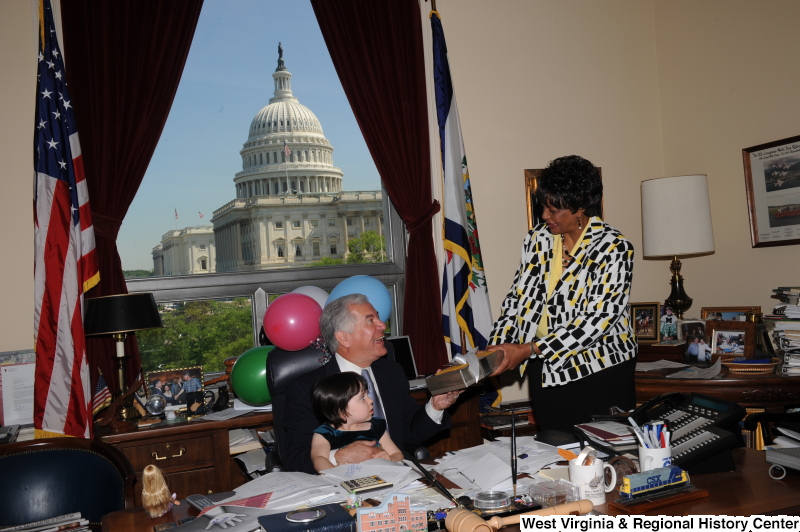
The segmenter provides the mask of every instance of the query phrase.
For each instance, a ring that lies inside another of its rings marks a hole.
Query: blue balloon
[[[372,277],[365,275],[357,275],[344,280],[337,285],[331,292],[327,299],[326,306],[332,301],[339,298],[347,295],[359,293],[365,295],[370,303],[376,310],[380,319],[384,321],[388,320],[391,314],[392,306],[392,302],[390,292],[382,282]]]

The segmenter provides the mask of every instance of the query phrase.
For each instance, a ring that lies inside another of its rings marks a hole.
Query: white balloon
[[[313,286],[304,286],[296,289],[291,292],[298,293],[309,296],[313,299],[319,304],[321,308],[324,308],[328,298],[328,293],[324,290],[320,288]]]

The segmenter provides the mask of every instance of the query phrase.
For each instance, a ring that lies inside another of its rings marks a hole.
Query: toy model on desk
[[[766,461],[773,464],[769,470],[770,477],[777,480],[783,479],[786,475],[786,469],[800,470],[800,448],[792,448],[782,449],[766,449]]]
[[[643,496],[659,492],[666,492],[673,491],[677,488],[683,488],[689,485],[689,475],[679,467],[664,467],[630,475],[624,478],[619,493],[623,500],[631,500]]]

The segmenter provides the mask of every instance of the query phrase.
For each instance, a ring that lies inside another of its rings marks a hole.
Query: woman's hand
[[[487,351],[504,350],[504,357],[500,365],[489,377],[496,376],[512,369],[516,368],[530,357],[531,353],[531,344],[511,344],[505,343],[499,345],[491,346],[487,346]],[[538,353],[538,349],[535,351]]]

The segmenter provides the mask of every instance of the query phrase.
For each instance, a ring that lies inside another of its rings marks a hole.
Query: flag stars
[[[40,51],[38,55],[38,60],[39,62],[43,61],[44,57],[41,51]]]
[[[57,71],[55,74],[56,79],[61,80],[62,76],[62,75],[61,71]]]
[[[65,109],[69,109],[71,106],[70,101],[68,101],[64,100],[64,105]]]
[[[46,122],[43,120],[41,120],[37,127],[37,129],[41,129],[45,127],[46,127]]]
[[[55,65],[56,64],[52,61],[51,61],[46,62],[46,63],[50,69],[54,69]]]
[[[44,98],[50,98],[50,96],[52,93],[45,88],[44,92],[40,93],[42,94]]]
[[[58,50],[54,50],[53,53],[54,57],[58,58],[59,56],[59,52]]]
[[[55,149],[59,143],[53,140],[47,142],[50,148]]]
[[[54,119],[60,119],[60,112],[57,110],[52,113],[54,115]]]
[[[65,170],[67,165],[66,166],[66,162],[62,160],[63,161],[59,161],[58,163],[62,170]]]

